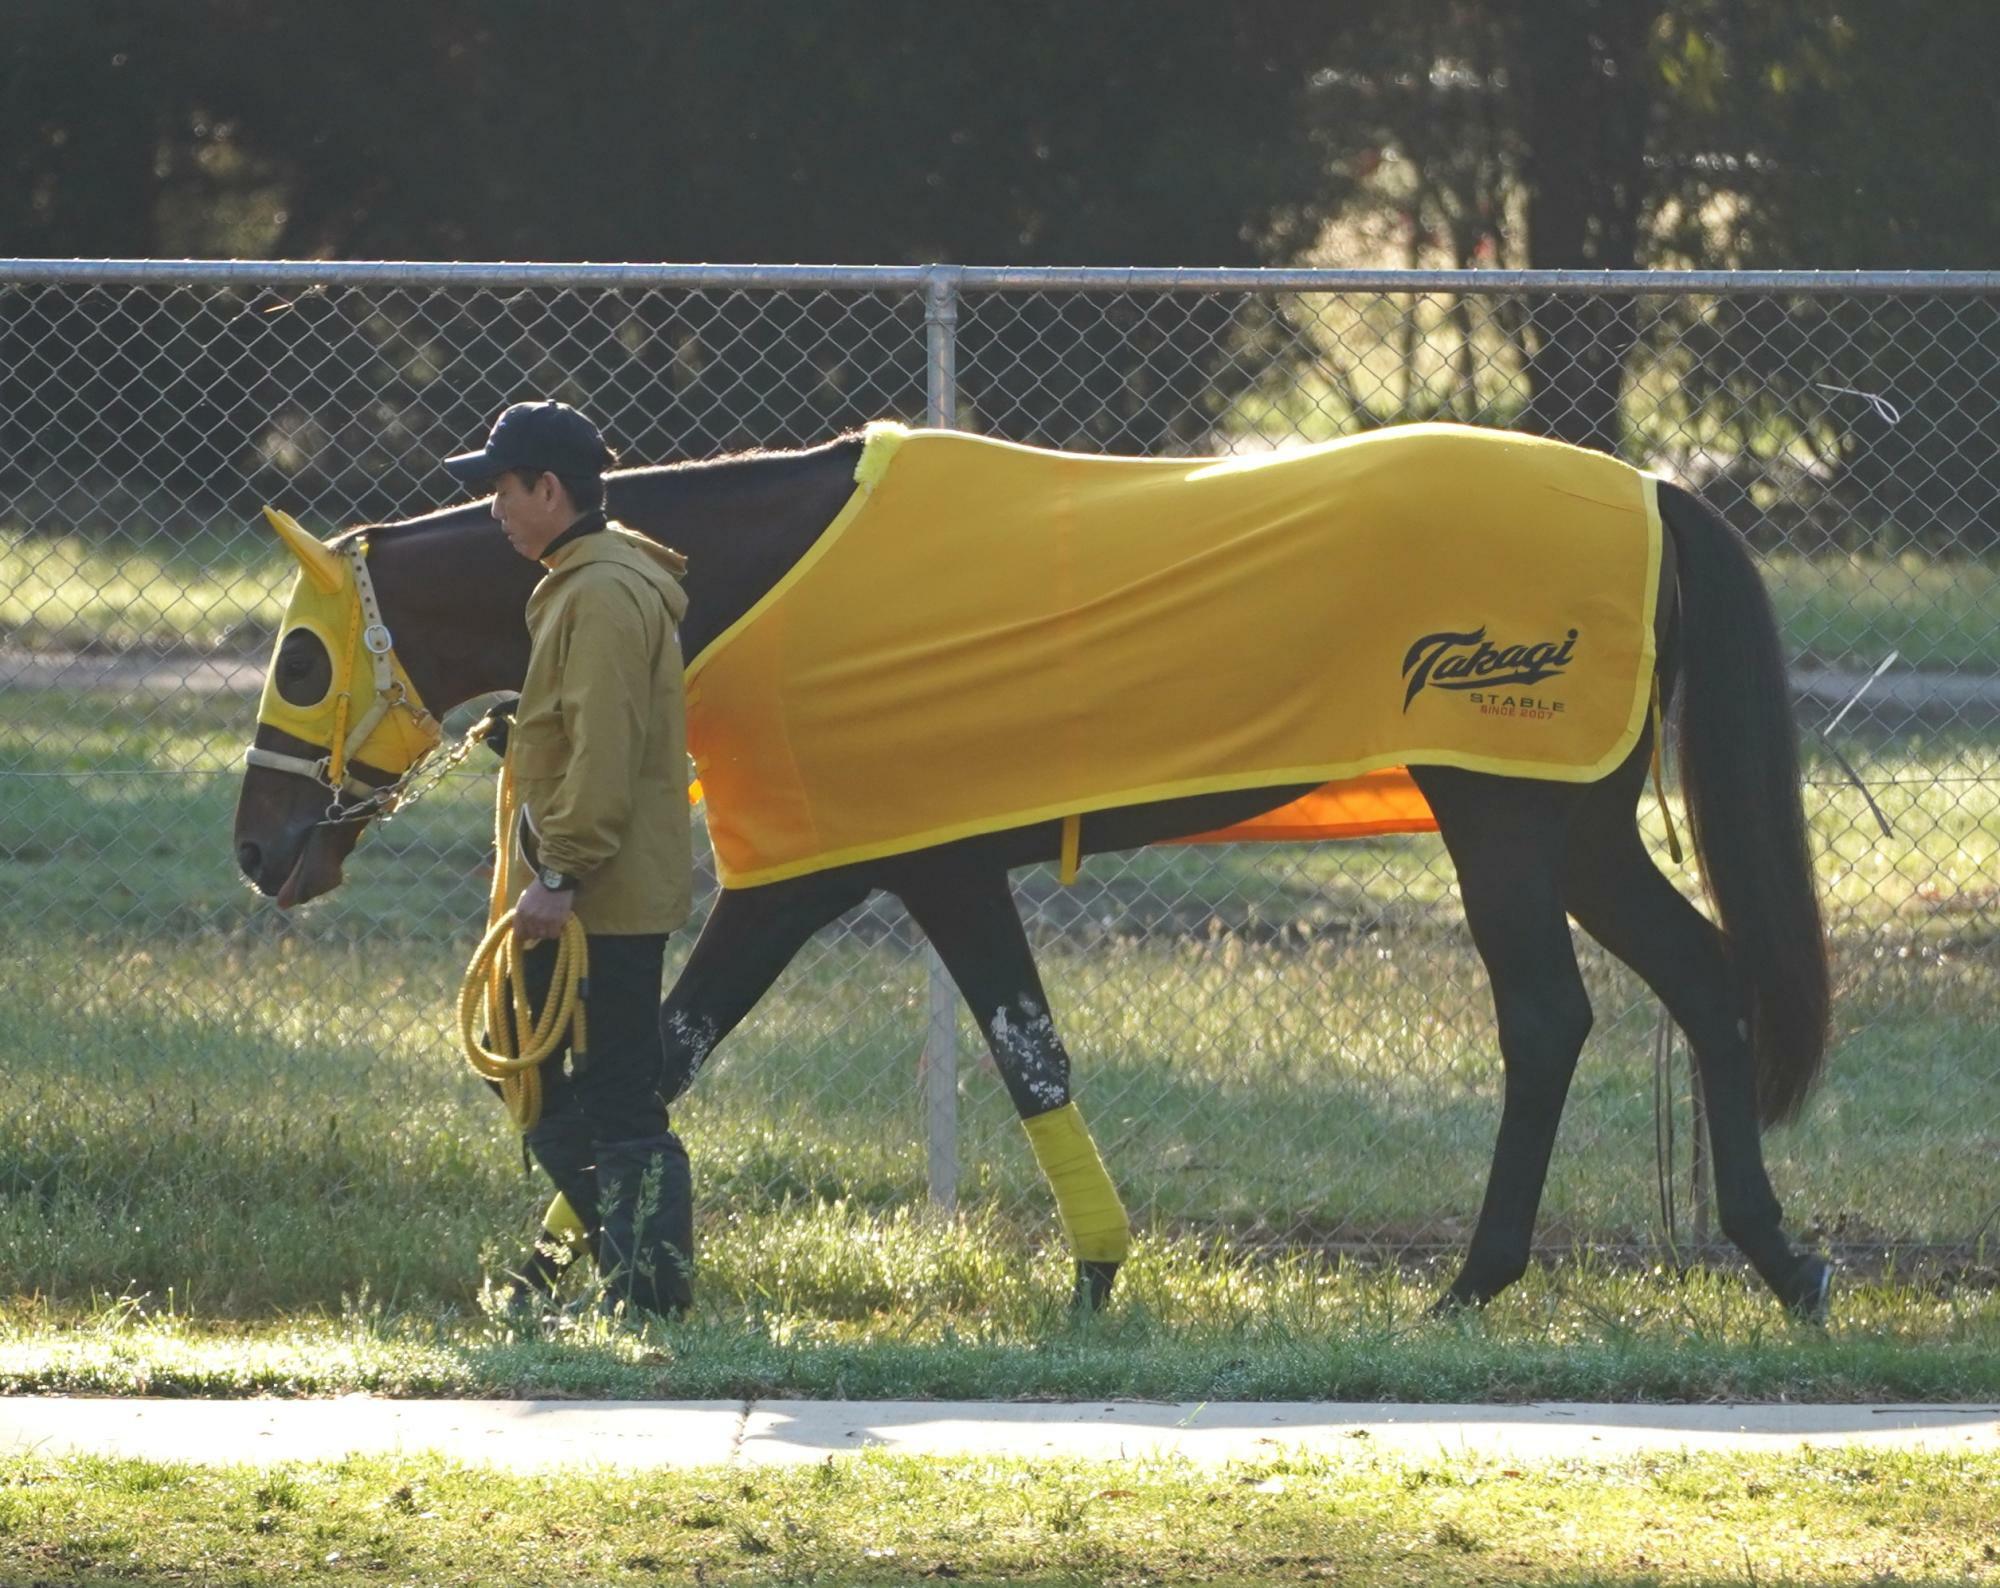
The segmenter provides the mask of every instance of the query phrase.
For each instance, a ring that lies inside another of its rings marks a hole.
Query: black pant
[[[659,1092],[663,1059],[659,1020],[666,934],[589,935],[585,1005],[587,1052],[578,1059],[564,1046],[541,1067],[544,1118],[577,1109],[588,1123],[595,1140],[610,1141],[655,1135],[667,1129],[666,1105]],[[545,939],[526,948],[523,958],[532,1004],[539,1011],[552,983],[559,944]]]
[[[663,1061],[659,1014],[665,934],[605,935],[588,935],[589,967],[584,992],[586,1049],[579,1055],[562,1048],[542,1065],[543,1100],[540,1118],[526,1134],[527,1145],[583,1224],[608,1287],[607,1300],[666,1315],[681,1312],[691,1302],[692,1198],[687,1156],[671,1130],[661,1089]],[[552,982],[559,944],[544,940],[523,951],[532,1005],[540,1010]]]
[[[669,1131],[667,1112],[660,1090],[663,1055],[658,1021],[666,934],[587,935],[589,966],[585,997],[587,1051],[578,1059],[563,1046],[540,1067],[543,1095],[540,1119],[525,1135],[529,1148],[594,1239],[600,1224],[595,1177],[598,1144],[659,1136]],[[524,949],[523,959],[532,1005],[539,1013],[553,979],[559,943],[544,939]]]

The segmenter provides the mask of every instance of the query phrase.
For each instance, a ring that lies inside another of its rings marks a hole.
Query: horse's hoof
[[[1118,1262],[1079,1260],[1076,1265],[1076,1278],[1072,1301],[1072,1309],[1079,1314],[1091,1314],[1102,1310],[1109,1300],[1119,1266]]]
[[[1825,1257],[1813,1252],[1803,1260],[1794,1293],[1787,1304],[1788,1311],[1800,1322],[1818,1326],[1825,1326],[1830,1319],[1831,1264]]]
[[[1457,1317],[1484,1309],[1494,1296],[1463,1288],[1462,1279],[1438,1296],[1426,1312],[1426,1317],[1436,1322]]]

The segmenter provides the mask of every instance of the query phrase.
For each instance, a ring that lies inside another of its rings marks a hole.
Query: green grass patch
[[[0,1568],[11,1577],[66,1584],[188,1579],[229,1583],[413,1581],[493,1585],[574,1582],[1076,1583],[1361,1581],[1394,1584],[1986,1582],[2000,1575],[1990,1523],[2000,1500],[2000,1457],[1883,1453],[1850,1448],[1767,1456],[1657,1456],[1616,1463],[1291,1457],[1204,1471],[1170,1459],[1114,1463],[858,1456],[801,1468],[517,1476],[425,1458],[370,1458],[263,1470],[36,1456],[0,1459]]]
[[[245,526],[217,525],[153,533],[45,534],[0,524],[0,640],[34,650],[217,651],[262,656],[280,623],[295,569],[273,553],[268,533]]]
[[[901,1208],[879,1213],[839,1203],[740,1215],[703,1232],[696,1308],[686,1320],[632,1326],[597,1316],[591,1281],[575,1275],[559,1307],[524,1317],[483,1296],[457,1308],[392,1298],[359,1286],[338,1306],[232,1323],[176,1294],[0,1304],[0,1392],[209,1395],[373,1393],[412,1396],[1038,1398],[1480,1400],[1965,1400],[2000,1395],[2000,1292],[1934,1275],[1842,1280],[1828,1329],[1794,1327],[1740,1267],[1640,1268],[1581,1258],[1539,1268],[1484,1312],[1439,1323],[1424,1315],[1444,1273],[1331,1260],[1307,1251],[1264,1257],[1184,1237],[1143,1237],[1106,1312],[1081,1320],[1068,1313],[1069,1260],[993,1212],[945,1218]],[[364,1253],[328,1253],[330,1267]]]
[[[1992,1014],[2000,999],[2000,780],[1991,739],[1928,732],[1846,746],[1895,836],[1829,761],[1812,758],[1808,802],[1824,867],[1839,997],[1830,1077],[1803,1122],[1766,1143],[1791,1229],[1861,1258],[1901,1253],[1878,1290],[1843,1283],[1832,1355],[1793,1352],[1775,1310],[1721,1253],[1692,1350],[1685,1284],[1629,1266],[1665,1257],[1654,1179],[1653,1007],[1628,973],[1585,944],[1583,965],[1598,1015],[1559,1138],[1540,1230],[1551,1252],[1617,1255],[1562,1263],[1525,1290],[1556,1317],[1496,1309],[1457,1357],[1412,1356],[1406,1335],[1466,1238],[1484,1183],[1501,1082],[1485,980],[1459,921],[1452,872],[1435,839],[1147,852],[1090,864],[1075,890],[1026,873],[1020,885],[1084,1108],[1145,1239],[1104,1333],[1073,1343],[1051,1201],[969,1022],[960,1024],[959,1221],[925,1217],[924,968],[896,911],[884,906],[815,941],[717,1056],[676,1118],[694,1153],[702,1266],[691,1383],[825,1390],[869,1357],[933,1393],[1230,1393],[1327,1394],[1335,1382],[1421,1399],[1491,1391],[1623,1395],[1739,1393],[1992,1393],[1991,1278],[2000,1217],[1987,1166],[2000,1146]],[[242,701],[16,692],[0,726],[0,878],[11,899],[0,985],[10,1106],[0,1112],[0,1258],[17,1344],[73,1341],[121,1297],[225,1349],[378,1314],[509,1366],[471,1374],[492,1393],[542,1381],[560,1341],[488,1338],[479,1287],[525,1244],[547,1196],[446,1027],[485,895],[491,780],[469,773],[363,842],[339,895],[288,919],[248,895],[228,850]],[[1688,1236],[1685,1069],[1677,1069],[1683,1240]],[[1641,819],[1663,846],[1662,818],[1649,795]],[[1638,1315],[1646,1351],[1624,1349]]]
[[[2000,675],[2000,564],[1970,557],[1940,557],[1913,551],[1898,555],[1811,556],[1786,552],[1766,559],[1765,572],[1784,635],[1786,650],[1796,664],[1871,670],[1895,651],[1899,669]]]
[[[284,939],[28,952],[0,971],[0,1022],[16,1034],[10,1109],[0,1117],[0,1265],[16,1288],[71,1302],[135,1288],[231,1317],[334,1304],[362,1283],[397,1302],[467,1304],[482,1275],[528,1237],[546,1191],[525,1173],[501,1111],[457,1057],[445,1024],[460,955],[446,944],[310,945]],[[1084,1107],[1140,1226],[1262,1244],[1301,1237],[1392,1252],[1450,1252],[1463,1242],[1485,1175],[1501,1080],[1472,952],[1461,941],[1360,938],[1311,953],[1221,943],[1047,955],[1047,972],[1076,1053]],[[914,1072],[923,1018],[921,966],[897,944],[823,946],[794,970],[720,1055],[677,1117],[694,1157],[704,1239],[711,1251],[740,1245],[746,1222],[834,1204],[886,1215],[923,1197],[923,1097]],[[1990,1159],[1992,965],[1922,950],[1855,969],[1870,981],[1842,1005],[1847,1031],[1830,1080],[1803,1124],[1770,1138],[1772,1168],[1796,1229],[1842,1238],[1932,1243],[1967,1238],[1985,1209],[1966,1200],[1965,1166]],[[1637,1006],[1592,1037],[1566,1116],[1542,1230],[1551,1242],[1647,1243],[1656,1236],[1650,1017]],[[961,1080],[961,1195],[1033,1244],[1052,1233],[1049,1200],[998,1080],[967,1058]],[[1608,1012],[1635,995],[1623,972],[1598,962],[1591,977]]]

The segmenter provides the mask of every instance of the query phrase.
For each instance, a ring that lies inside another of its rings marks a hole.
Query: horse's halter
[[[355,821],[393,809],[412,769],[440,743],[441,731],[394,654],[392,635],[384,625],[367,563],[367,537],[354,535],[338,551],[320,542],[287,514],[266,507],[266,519],[302,565],[282,623],[259,708],[259,722],[313,745],[326,745],[328,753],[314,760],[250,746],[243,757],[248,764],[309,777],[332,794],[323,822]],[[333,663],[330,685],[320,700],[303,706],[285,700],[278,688],[279,654],[286,638],[301,627],[318,637]],[[356,677],[364,653],[371,663],[373,696],[364,709],[356,710]],[[396,779],[382,788],[360,781],[349,769],[359,763]]]

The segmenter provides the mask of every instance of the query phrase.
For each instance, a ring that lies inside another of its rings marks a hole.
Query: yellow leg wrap
[[[1081,1261],[1123,1262],[1130,1251],[1130,1222],[1075,1102],[1023,1121],[1035,1156],[1054,1193],[1062,1226],[1074,1256]]]
[[[564,1195],[558,1191],[543,1217],[543,1227],[548,1233],[561,1239],[571,1246],[581,1247],[585,1234],[584,1226]]]

